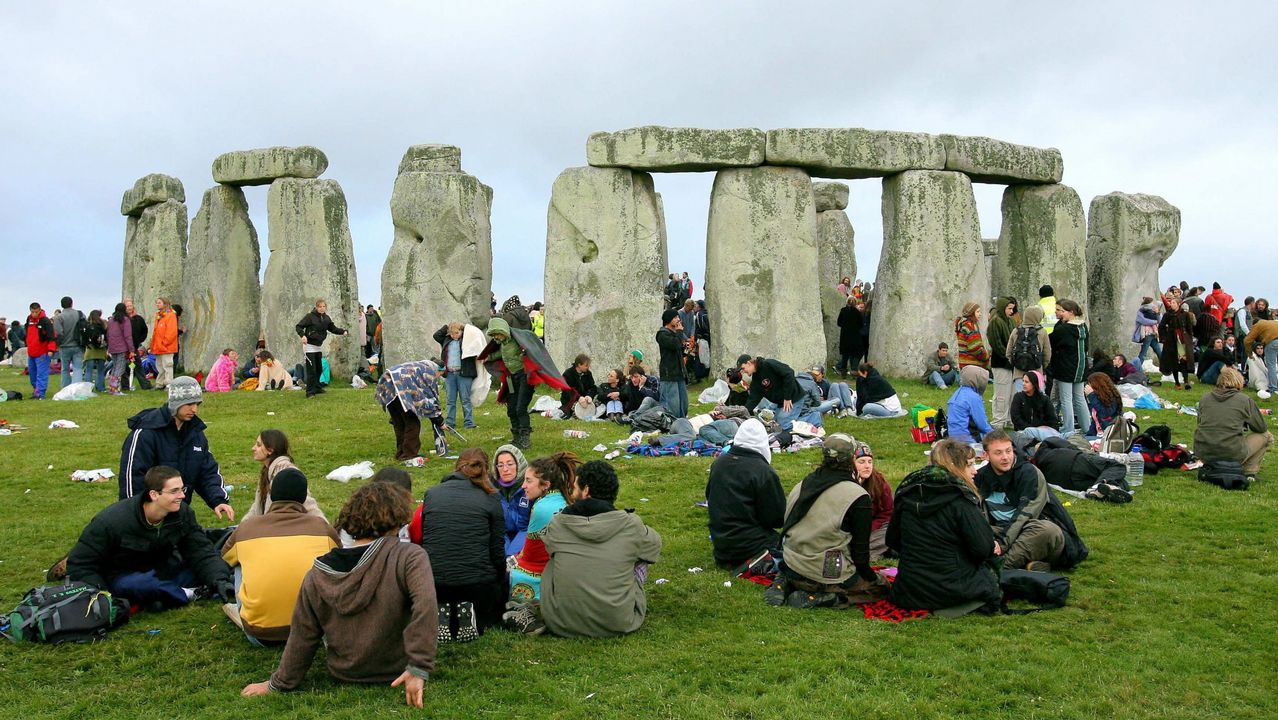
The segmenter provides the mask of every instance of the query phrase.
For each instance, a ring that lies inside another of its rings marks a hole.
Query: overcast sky
[[[1161,195],[1182,210],[1181,245],[1163,270],[1163,285],[1182,279],[1207,285],[1218,279],[1236,294],[1276,295],[1273,168],[1277,166],[1275,8],[1271,3],[1060,3],[920,3],[860,10],[861,3],[689,2],[599,3],[252,2],[120,3],[5,3],[0,13],[0,136],[4,160],[0,180],[0,314],[19,319],[32,299],[50,307],[70,293],[81,309],[111,308],[119,297],[125,221],[118,213],[121,194],[141,175],[159,171],[182,179],[193,218],[216,156],[225,151],[277,145],[315,144],[331,159],[325,177],[340,181],[348,199],[362,302],[378,301],[382,263],[393,238],[388,203],[399,159],[411,143],[451,143],[463,148],[463,168],[493,187],[494,290],[500,298],[517,291],[527,303],[541,297],[546,209],[552,182],[563,168],[585,164],[585,140],[591,132],[652,124],[711,127],[857,127],[982,135],[1062,150],[1066,182],[1084,199],[1116,190]],[[656,175],[667,213],[672,270],[689,270],[701,294],[710,174]],[[851,207],[860,277],[873,278],[881,245],[880,182],[853,181]],[[998,235],[1001,186],[977,185],[983,237]],[[265,187],[247,189],[266,262]]]

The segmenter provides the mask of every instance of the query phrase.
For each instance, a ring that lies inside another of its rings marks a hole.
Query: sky
[[[378,303],[382,264],[393,238],[389,200],[399,160],[409,144],[446,143],[461,146],[464,169],[495,189],[492,224],[494,290],[500,299],[517,292],[526,303],[541,297],[547,205],[553,180],[566,167],[584,165],[588,134],[649,124],[719,128],[850,127],[980,135],[1062,150],[1065,180],[1084,200],[1116,190],[1160,195],[1182,210],[1181,245],[1162,270],[1162,282],[1222,283],[1236,295],[1276,296],[1272,168],[1278,166],[1277,7],[1271,3],[864,3],[684,2],[606,3],[242,2],[142,3],[123,0],[111,3],[5,3],[0,12],[0,138],[5,170],[0,173],[0,317],[21,318],[32,299],[52,308],[65,293],[82,309],[110,309],[119,298],[125,221],[118,211],[121,194],[143,175],[159,171],[183,180],[191,218],[212,181],[210,163],[222,152],[278,145],[316,145],[331,161],[324,177],[340,181],[348,199],[361,302]],[[667,216],[671,271],[688,271],[701,294],[711,173],[655,175]],[[873,279],[882,241],[879,180],[852,181],[850,208],[860,277]],[[983,237],[999,235],[1001,185],[976,185]],[[266,262],[266,188],[246,190]]]

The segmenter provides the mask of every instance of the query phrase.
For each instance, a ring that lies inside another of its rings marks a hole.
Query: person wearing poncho
[[[396,460],[406,460],[419,456],[421,447],[420,436],[422,418],[431,423],[435,438],[435,448],[439,455],[447,454],[442,415],[439,404],[437,380],[439,372],[439,367],[428,359],[395,365],[384,372],[378,382],[375,395],[380,406],[390,414],[390,422],[394,428],[396,440]]]

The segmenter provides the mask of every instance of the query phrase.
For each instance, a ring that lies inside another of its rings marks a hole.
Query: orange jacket
[[[170,308],[156,313],[154,320],[152,339],[150,350],[154,355],[173,354],[178,351],[178,334],[177,315]]]

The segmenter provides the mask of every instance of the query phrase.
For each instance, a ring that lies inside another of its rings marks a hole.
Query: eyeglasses
[[[190,488],[184,487],[179,488],[175,488],[171,490],[166,490],[160,491],[160,494],[174,496],[183,495],[183,496],[187,494]]]
[[[517,462],[498,462],[495,467],[502,468],[517,468]]]

